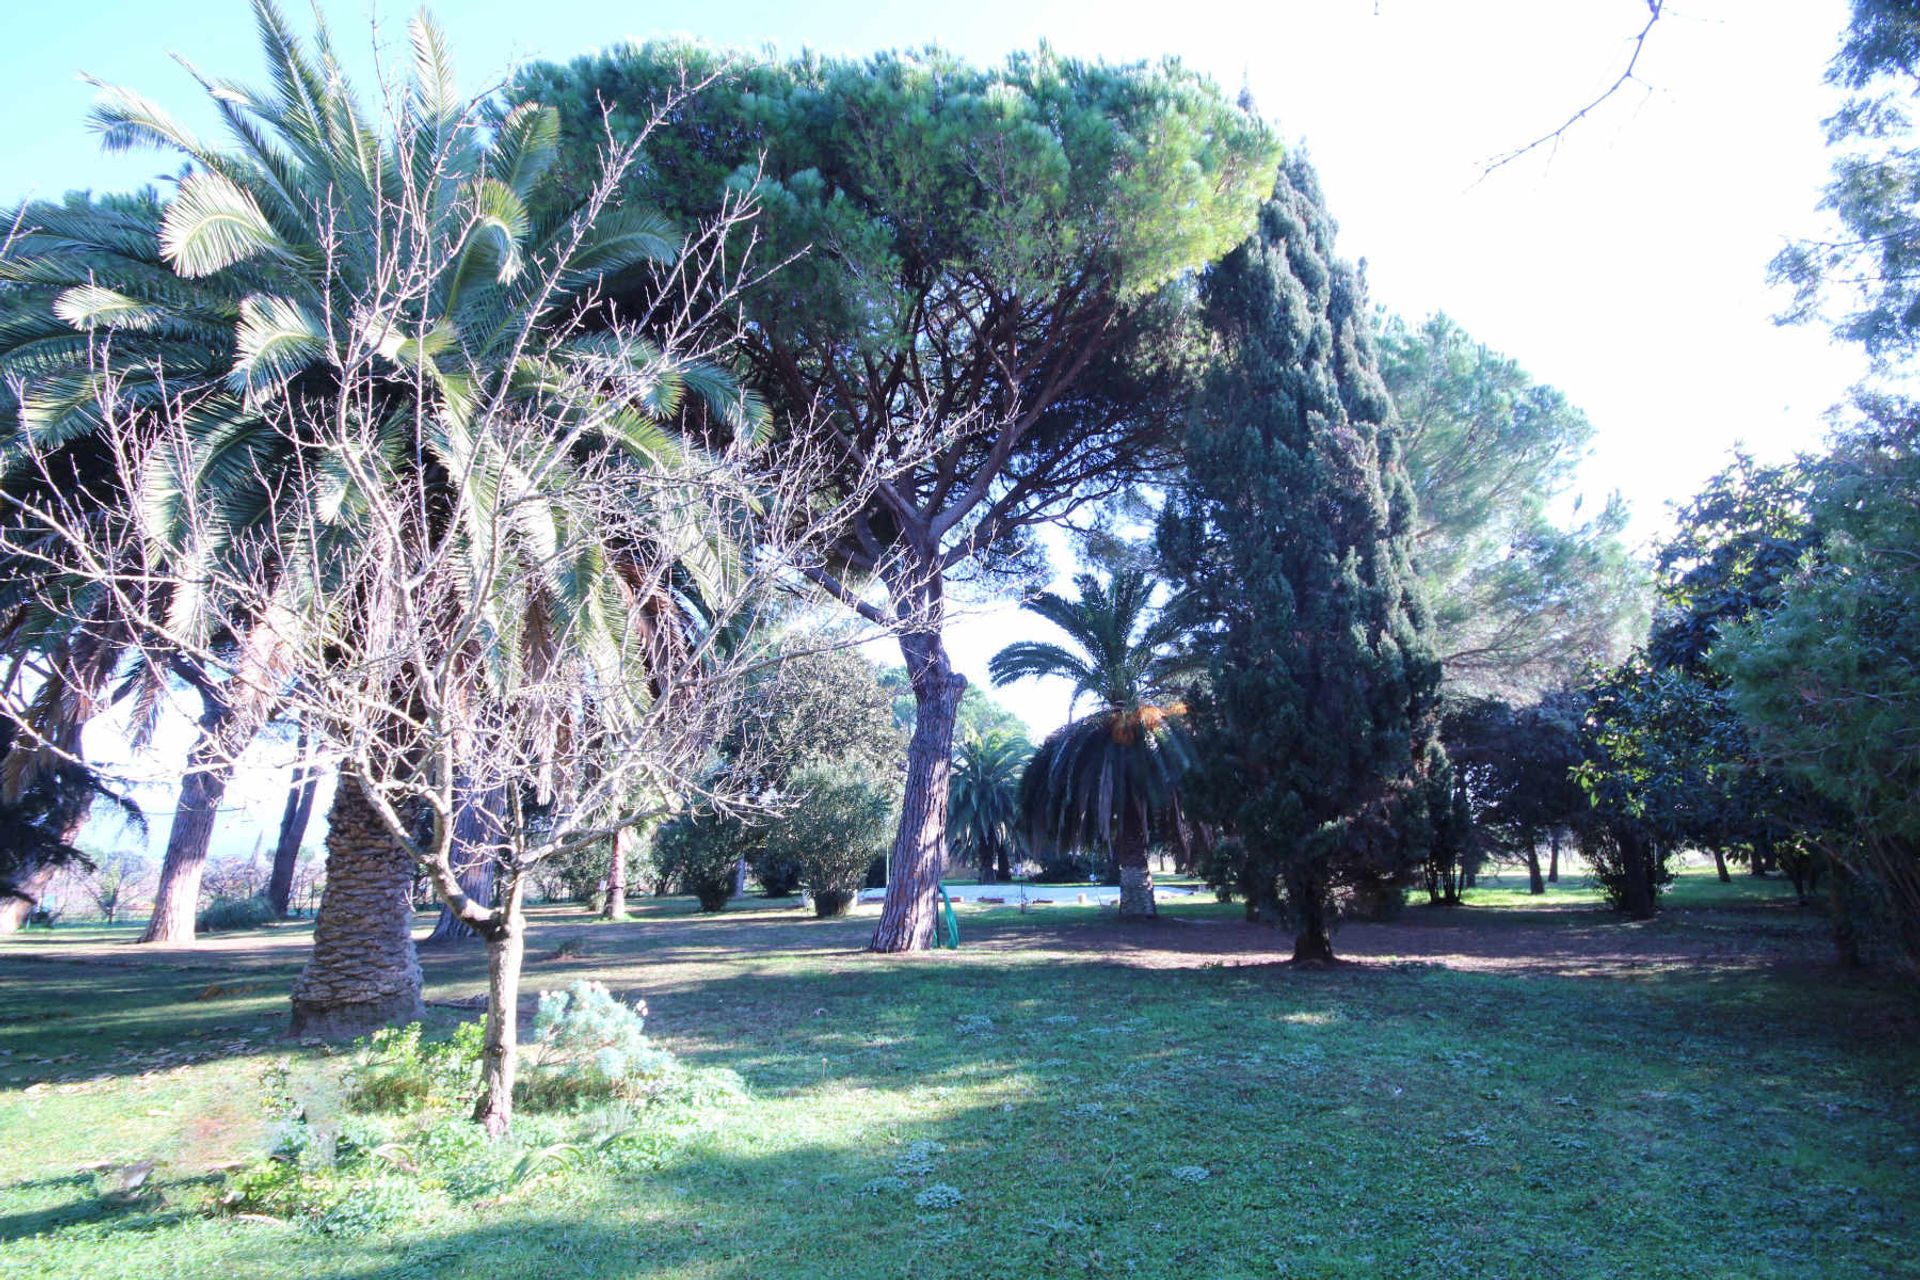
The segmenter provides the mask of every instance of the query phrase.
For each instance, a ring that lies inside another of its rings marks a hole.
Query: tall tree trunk
[[[504,1136],[511,1124],[518,1051],[518,989],[524,957],[525,930],[522,906],[524,879],[512,873],[507,877],[498,919],[486,932],[488,956],[488,1011],[482,1058],[482,1091],[473,1116],[491,1137]]]
[[[1712,850],[1716,866],[1718,881],[1723,884],[1731,882],[1731,877],[1728,867],[1724,850],[1716,845]],[[1754,855],[1756,862],[1758,857],[1757,851]]]
[[[1621,832],[1618,837],[1621,850],[1624,878],[1623,909],[1632,919],[1651,919],[1656,913],[1656,900],[1653,878],[1654,853],[1651,841],[1641,832],[1629,829]]]
[[[499,788],[483,792],[463,782],[456,789],[452,855],[462,891],[477,904],[492,905],[497,857],[507,798]],[[434,927],[426,941],[431,944],[477,939],[479,935],[442,904]]]
[[[615,832],[610,842],[611,850],[607,880],[606,898],[602,912],[603,918],[615,921],[624,920],[628,917],[627,896],[627,878],[630,849],[639,836],[632,826],[623,826]]]
[[[21,894],[0,899],[0,936],[17,932],[24,924],[58,874],[58,866],[50,864],[36,864],[16,877],[14,883]]]
[[[954,672],[938,630],[901,633],[899,640],[916,702],[916,720],[908,751],[906,784],[899,829],[891,852],[885,902],[869,949],[889,953],[926,949],[932,943],[937,917],[937,886],[945,868],[947,813],[954,727],[965,678]]]
[[[340,774],[328,818],[326,884],[315,926],[313,951],[293,991],[292,1033],[297,1036],[331,1039],[353,1038],[384,1026],[418,1020],[422,1016],[421,977],[412,936],[412,861],[390,836],[354,778]]]
[[[202,741],[188,756],[188,773],[183,777],[156,893],[152,916],[141,939],[142,943],[191,943],[195,937],[197,910],[203,872],[220,803],[232,774],[232,762],[217,742]],[[217,730],[207,729],[203,719],[203,738],[217,737]]]
[[[1121,886],[1118,913],[1120,920],[1145,921],[1157,917],[1151,869],[1148,859],[1148,841],[1146,827],[1124,820],[1115,843],[1115,860],[1118,866]]]
[[[1293,962],[1331,963],[1336,959],[1330,942],[1327,888],[1312,876],[1289,876],[1289,906],[1295,918],[1296,928]]]
[[[1547,875],[1548,883],[1557,883],[1559,878],[1561,836],[1557,828],[1549,831],[1550,858]]]
[[[291,655],[272,614],[258,621],[245,635],[230,679],[218,686],[201,677],[200,690],[204,705],[197,740],[190,753],[156,893],[154,912],[141,941],[151,943],[192,943],[200,885],[218,808],[239,755],[267,723],[280,699],[280,687]]]
[[[1545,882],[1539,855],[1538,842],[1529,835],[1527,839],[1526,858],[1529,881],[1529,895],[1541,895],[1545,893]]]
[[[320,775],[320,771],[308,750],[308,735],[303,724],[298,737],[299,760],[295,765],[280,825],[267,895],[277,917],[284,919],[289,915],[293,882],[300,852],[310,820]]]

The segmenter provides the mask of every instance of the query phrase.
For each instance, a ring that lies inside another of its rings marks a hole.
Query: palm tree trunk
[[[1145,826],[1126,820],[1118,833],[1114,852],[1120,878],[1119,918],[1128,921],[1145,921],[1157,918],[1151,869],[1148,859],[1148,841]]]
[[[315,927],[313,952],[293,991],[292,1032],[295,1036],[340,1039],[366,1034],[383,1026],[418,1020],[423,1014],[420,971],[412,937],[412,861],[388,833],[356,781],[342,773],[328,817],[326,885]]]
[[[298,747],[301,758],[295,766],[278,834],[273,867],[268,888],[268,898],[277,917],[284,919],[289,915],[292,886],[300,852],[310,820],[320,773],[308,751],[308,737],[304,724],[299,732]]]
[[[937,887],[945,867],[947,813],[954,727],[965,678],[953,671],[940,634],[934,631],[903,633],[899,639],[915,698],[916,720],[908,751],[906,786],[899,828],[890,856],[886,898],[869,949],[880,952],[923,950],[932,944],[937,918]]]
[[[524,959],[525,931],[521,907],[524,882],[520,876],[509,873],[497,922],[486,933],[489,981],[487,1022],[482,1057],[482,1091],[473,1116],[492,1138],[506,1134],[512,1119],[513,1091],[517,1070],[518,987]]]

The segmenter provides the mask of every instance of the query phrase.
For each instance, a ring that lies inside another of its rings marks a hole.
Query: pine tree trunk
[[[524,882],[519,876],[509,875],[498,921],[487,933],[489,989],[485,1039],[482,1055],[482,1092],[473,1116],[491,1138],[505,1136],[511,1124],[518,1051],[518,992],[525,947],[525,929],[521,906]]]
[[[38,864],[26,870],[15,878],[15,886],[23,892],[20,896],[9,896],[0,900],[0,935],[12,934],[20,929],[52,883],[58,872],[58,867],[50,864]]]
[[[633,827],[627,826],[620,829],[612,836],[605,905],[602,912],[603,918],[615,921],[624,920],[628,917],[627,898],[627,871],[630,847],[637,837]]]
[[[199,737],[190,753],[158,885],[153,916],[141,941],[152,943],[191,943],[194,937],[199,891],[219,803],[231,778],[238,754],[254,739],[273,714],[290,654],[270,611],[245,634],[230,680],[218,687],[203,684],[201,692],[205,708],[199,722]]]
[[[308,738],[304,725],[300,731],[298,743],[301,759],[295,766],[279,830],[273,866],[267,896],[277,917],[284,919],[289,915],[293,881],[314,804],[320,773],[307,752]]]
[[[412,861],[384,828],[359,786],[349,775],[340,776],[328,818],[326,884],[315,926],[313,951],[293,991],[292,1032],[295,1036],[340,1039],[363,1035],[381,1027],[417,1020],[423,1015],[420,972],[412,936]]]
[[[869,949],[880,952],[920,951],[931,946],[937,921],[937,887],[944,870],[946,855],[946,824],[954,726],[965,678],[953,672],[943,641],[937,632],[902,633],[899,640],[914,693],[917,718],[908,749],[906,785],[899,828],[890,857],[886,898]]]
[[[215,743],[201,742],[189,756],[188,771],[181,782],[175,816],[170,831],[150,921],[141,939],[143,943],[187,944],[194,941],[202,877],[219,806],[231,776],[232,762]]]
[[[1120,919],[1130,921],[1148,921],[1157,917],[1151,870],[1148,859],[1147,831],[1131,822],[1123,822],[1114,851],[1120,877],[1121,889],[1118,913]]]

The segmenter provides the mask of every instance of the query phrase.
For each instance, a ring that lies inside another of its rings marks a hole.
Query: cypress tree
[[[1250,915],[1289,920],[1296,930],[1295,960],[1332,960],[1328,929],[1337,901],[1359,910],[1388,910],[1423,859],[1434,830],[1426,810],[1450,773],[1434,733],[1439,681],[1411,562],[1413,500],[1370,336],[1362,279],[1333,253],[1335,231],[1308,163],[1290,157],[1252,237],[1211,270],[1203,284],[1205,311],[1217,348],[1187,440],[1187,474],[1163,515],[1158,548],[1208,662],[1208,678],[1191,702],[1199,761],[1191,784],[1195,809],[1226,833],[1212,875],[1247,896]]]

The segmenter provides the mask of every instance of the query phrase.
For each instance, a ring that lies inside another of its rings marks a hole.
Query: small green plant
[[[484,1020],[460,1024],[449,1039],[434,1042],[423,1038],[421,1023],[382,1029],[356,1043],[356,1058],[348,1077],[345,1098],[348,1107],[360,1112],[398,1112],[463,1104],[471,1095],[476,1085],[484,1033]]]
[[[653,1046],[644,1033],[646,1009],[642,1001],[629,1005],[615,998],[603,984],[580,979],[562,991],[542,993],[533,1026],[534,1037],[525,1054],[522,1074],[516,1089],[516,1100],[530,1108],[558,1109],[644,1095],[674,1067],[673,1055]]]
[[[198,913],[196,927],[200,932],[219,932],[263,927],[277,919],[272,905],[263,895],[244,898],[216,898]]]

